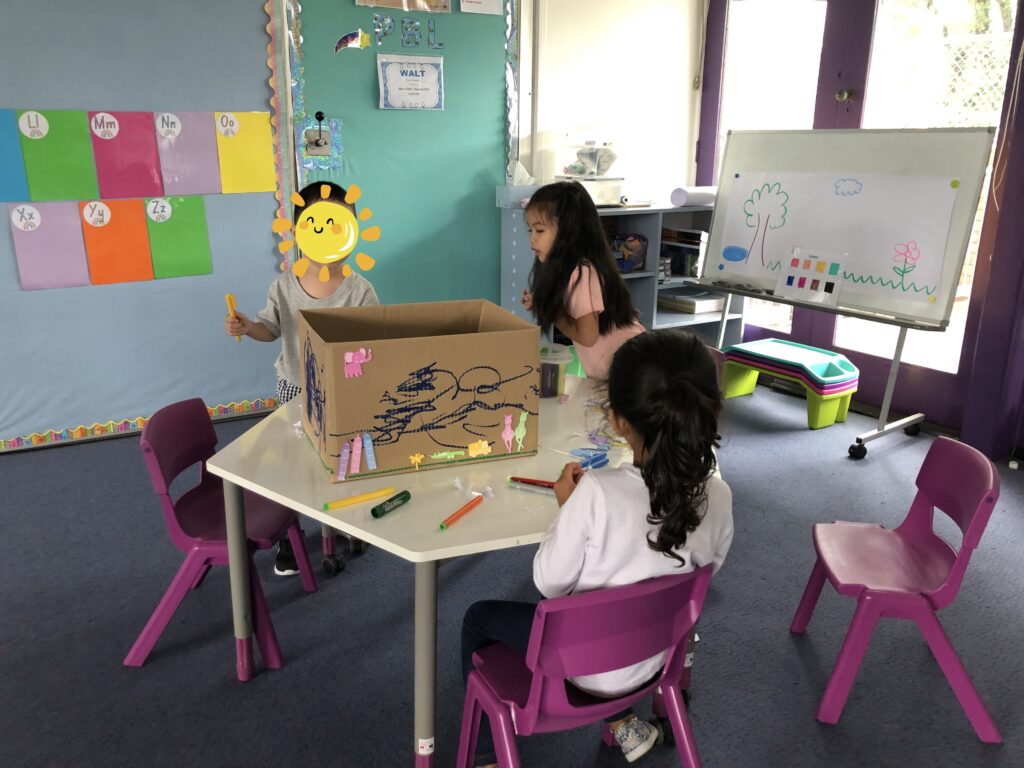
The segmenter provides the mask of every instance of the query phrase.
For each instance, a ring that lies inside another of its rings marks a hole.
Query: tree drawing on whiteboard
[[[781,183],[771,184],[764,184],[759,188],[754,190],[744,203],[743,208],[746,218],[746,225],[755,229],[754,237],[748,250],[747,259],[757,248],[762,266],[774,271],[781,267],[781,262],[766,263],[764,252],[766,236],[769,229],[778,229],[785,225],[789,196],[782,188]]]

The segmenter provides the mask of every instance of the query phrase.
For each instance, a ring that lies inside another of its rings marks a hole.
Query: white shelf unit
[[[652,207],[598,208],[601,218],[613,218],[617,235],[639,234],[644,236],[648,243],[644,269],[622,275],[630,292],[642,324],[649,329],[681,327],[698,334],[712,345],[716,345],[722,313],[718,311],[690,314],[657,307],[657,299],[659,292],[678,290],[686,285],[686,277],[675,275],[664,283],[658,283],[659,254],[669,255],[674,250],[700,250],[693,246],[661,242],[662,228],[709,232],[713,208],[709,206],[674,207],[669,205]],[[530,248],[521,203],[538,187],[497,187],[497,201],[501,211],[501,306],[521,317],[532,320],[532,316],[524,310],[520,301],[522,290],[527,287],[534,256]],[[725,345],[742,342],[742,298],[734,296],[731,301],[724,340]]]

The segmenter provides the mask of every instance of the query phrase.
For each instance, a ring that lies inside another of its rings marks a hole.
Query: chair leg
[[[476,672],[471,672],[470,677],[467,681],[465,698],[456,763],[456,768],[473,768],[473,759],[475,755],[482,713],[482,707],[476,693],[476,689],[479,684],[475,676]]]
[[[251,595],[253,609],[253,631],[264,662],[269,669],[280,669],[283,665],[283,659],[261,583],[250,553],[249,560]]]
[[[662,694],[669,721],[671,725],[680,757],[682,767],[687,768],[700,768],[700,761],[685,705],[684,705],[680,689],[675,685],[662,685]]]
[[[303,533],[297,519],[288,529],[288,534],[300,573],[304,589],[308,593],[317,592],[317,584],[305,545]]]
[[[880,613],[869,595],[858,600],[857,607],[819,707],[816,718],[820,722],[834,724],[838,722]]]
[[[190,589],[194,590],[199,588],[203,582],[211,567],[208,563],[200,569],[190,588]]]
[[[915,613],[915,620],[980,740],[986,743],[1001,743],[1002,739],[997,727],[985,707],[978,693],[936,615],[929,609],[923,607]]]
[[[194,548],[188,553],[174,578],[142,631],[122,663],[130,667],[141,667],[185,596],[196,580],[197,574],[203,574],[204,566],[208,568],[204,555]]]
[[[818,601],[826,578],[825,568],[820,559],[817,558],[801,599],[791,623],[790,633],[800,634],[804,633]]]
[[[505,706],[501,706],[497,711],[487,713],[491,728],[499,768],[521,768],[515,737],[515,732],[511,720],[510,712]]]

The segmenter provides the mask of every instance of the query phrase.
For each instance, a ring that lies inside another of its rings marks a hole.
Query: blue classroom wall
[[[223,333],[224,293],[235,292],[240,310],[254,314],[263,304],[278,261],[270,226],[277,209],[272,193],[207,196],[206,205],[213,264],[212,275],[113,285],[21,292],[8,222],[0,233],[0,361],[4,382],[0,399],[0,438],[148,415],[167,402],[198,395],[210,404],[273,396],[276,344],[237,343]],[[179,0],[165,3],[116,0],[43,0],[19,4],[0,26],[0,108],[23,108],[179,111],[268,111],[266,15],[262,3],[251,0]]]
[[[356,6],[353,0],[302,0],[301,21],[305,111],[310,115],[321,109],[328,119],[342,119],[343,164],[340,171],[318,172],[308,179],[358,184],[364,193],[358,205],[373,209],[372,223],[382,227],[381,239],[362,248],[379,262],[367,275],[385,304],[481,297],[497,302],[499,294],[500,220],[495,201],[495,185],[504,184],[507,132],[504,75],[505,17],[460,13],[455,2],[451,14],[435,14]],[[438,112],[378,109],[377,52],[444,57],[445,109]],[[340,36],[359,28],[373,35],[375,13],[394,17],[396,29],[380,46],[333,51]],[[403,47],[399,33],[402,16],[419,20],[421,37],[418,47]],[[445,44],[443,50],[429,48],[427,22],[435,21],[435,41]]]

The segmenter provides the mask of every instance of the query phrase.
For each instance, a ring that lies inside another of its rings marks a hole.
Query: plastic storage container
[[[573,355],[566,346],[554,343],[542,343],[540,352],[541,374],[540,397],[557,397],[564,393],[567,366],[574,361]]]

